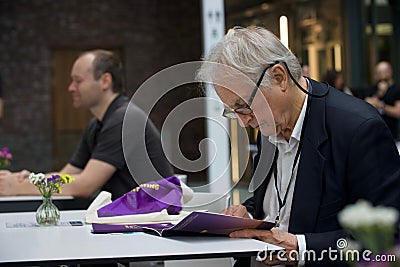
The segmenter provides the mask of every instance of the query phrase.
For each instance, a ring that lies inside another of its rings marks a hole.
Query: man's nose
[[[76,86],[74,82],[73,81],[69,84],[68,89],[68,91],[71,92],[75,90],[76,90]]]
[[[253,118],[252,113],[247,115],[236,113],[236,114],[238,118],[239,123],[241,127],[247,127],[250,123],[250,122],[252,119]]]

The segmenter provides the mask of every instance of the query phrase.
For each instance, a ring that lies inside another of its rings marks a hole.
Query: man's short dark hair
[[[340,73],[335,70],[331,69],[332,70],[328,70],[325,77],[325,82],[329,84],[330,86],[335,87],[335,81],[339,75]]]
[[[117,93],[121,93],[125,92],[124,81],[123,69],[121,61],[117,58],[113,52],[106,50],[97,49],[99,50],[88,51],[83,54],[93,54],[95,57],[93,61],[93,75],[95,80],[98,80],[102,74],[106,73],[110,73],[112,77],[112,90]]]

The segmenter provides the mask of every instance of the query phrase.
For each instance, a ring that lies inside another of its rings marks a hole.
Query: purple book
[[[275,223],[258,220],[213,213],[196,211],[191,213],[178,223],[179,224],[174,225],[170,223],[150,224],[123,224],[119,225],[115,224],[92,224],[93,229],[93,233],[103,233],[126,232],[139,232],[143,231],[148,232],[154,232],[161,236],[192,235],[229,235],[231,232],[243,229],[263,229],[268,230],[275,226]]]

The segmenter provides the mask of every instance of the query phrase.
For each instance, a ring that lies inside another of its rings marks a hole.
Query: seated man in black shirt
[[[96,50],[83,53],[74,63],[71,73],[72,81],[68,89],[72,95],[74,108],[87,108],[95,116],[89,123],[83,134],[81,141],[70,162],[58,172],[73,175],[75,179],[74,183],[62,185],[62,194],[80,197],[90,197],[100,189],[111,192],[114,200],[138,185],[132,176],[159,174],[159,177],[134,177],[140,179],[155,180],[173,175],[173,170],[163,152],[159,134],[156,128],[147,116],[136,106],[129,102],[128,98],[122,95],[124,90],[121,64],[111,52],[103,50]],[[26,195],[39,194],[38,190],[26,179],[30,173],[26,171],[15,173],[7,171],[0,171],[0,195]],[[141,170],[133,170],[131,174],[125,160],[122,141],[123,119],[129,105],[129,119],[135,119],[145,130],[143,136],[133,136],[129,138],[129,158],[138,162],[148,162],[148,158],[152,164],[141,166]],[[146,150],[135,149],[140,146],[141,142],[145,142]]]
[[[394,82],[392,68],[389,62],[385,61],[380,61],[376,66],[375,70],[375,74],[376,84],[371,88],[369,96],[365,100],[376,108],[379,112],[384,120],[391,131],[394,138],[398,140],[398,124],[400,116],[400,89],[398,85]]]

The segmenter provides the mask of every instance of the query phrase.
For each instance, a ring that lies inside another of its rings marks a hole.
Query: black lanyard
[[[281,199],[280,194],[278,189],[277,174],[277,161],[279,152],[277,151],[275,155],[273,170],[275,183],[275,187],[279,206],[278,214],[275,220],[276,226],[277,227],[279,227],[280,223],[280,213],[282,209],[285,205],[287,200],[289,190],[293,180],[295,167],[296,167],[301,151],[303,143],[304,137],[304,132],[306,127],[311,101],[311,97],[309,96],[308,95],[307,104],[305,115],[303,122],[300,138],[300,140],[296,153],[293,165],[292,166],[291,175],[287,189],[285,194],[283,200]],[[311,90],[311,84],[309,87],[310,87]]]

